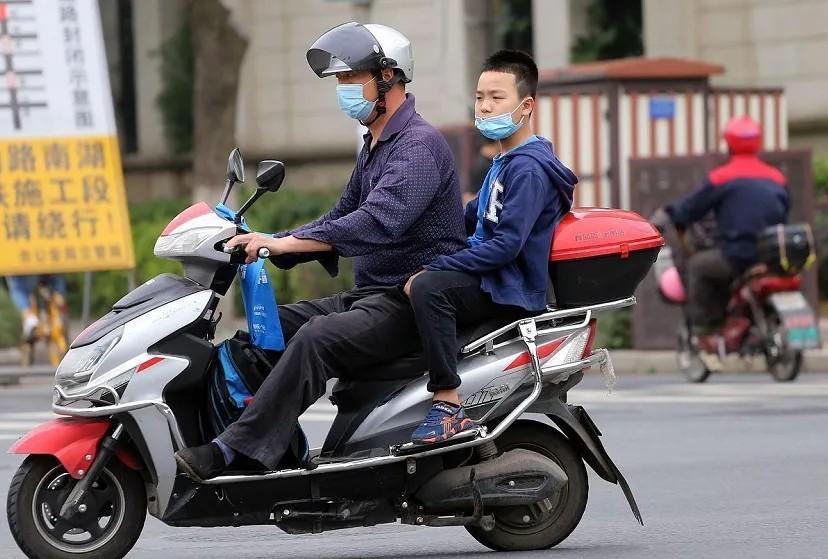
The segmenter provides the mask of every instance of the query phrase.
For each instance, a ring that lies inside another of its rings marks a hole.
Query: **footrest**
[[[430,444],[416,444],[412,442],[391,446],[390,451],[392,455],[399,456],[410,455],[429,450],[451,446],[457,443],[475,439],[487,433],[486,427],[481,427],[461,432],[447,440],[442,442]]]

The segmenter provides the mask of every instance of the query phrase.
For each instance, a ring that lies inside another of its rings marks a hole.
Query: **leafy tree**
[[[575,40],[572,49],[572,59],[575,63],[638,56],[643,55],[642,18],[642,0],[591,0],[587,10],[587,32]]]
[[[189,153],[193,146],[193,98],[194,64],[190,20],[186,12],[182,23],[177,31],[163,43],[159,51],[161,65],[162,89],[157,98],[156,103],[161,113],[165,135],[174,153],[179,154]]]

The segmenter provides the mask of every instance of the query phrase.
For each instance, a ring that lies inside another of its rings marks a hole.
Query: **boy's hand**
[[[412,283],[415,278],[426,271],[427,270],[420,270],[420,271],[411,276],[406,283],[404,287],[404,292],[410,299],[410,295]]]

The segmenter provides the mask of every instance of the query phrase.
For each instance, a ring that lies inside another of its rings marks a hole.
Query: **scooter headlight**
[[[158,238],[154,248],[154,255],[160,257],[172,257],[190,255],[205,241],[220,232],[222,228],[216,227],[206,227],[188,230],[180,233],[162,236]]]
[[[101,361],[110,353],[121,339],[125,327],[121,327],[103,337],[90,345],[70,350],[62,360],[55,374],[56,383],[73,386],[88,381]]]

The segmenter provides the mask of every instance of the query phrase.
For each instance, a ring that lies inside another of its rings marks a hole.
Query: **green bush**
[[[598,331],[595,346],[610,349],[628,349],[632,346],[631,323],[631,309],[627,308],[621,309],[600,314],[598,318]]]
[[[192,149],[194,124],[193,113],[193,103],[194,63],[190,23],[186,13],[182,23],[175,33],[166,40],[155,54],[160,57],[160,70],[162,81],[162,88],[156,99],[156,104],[162,116],[162,124],[165,136],[176,154],[188,153]]]
[[[21,321],[19,313],[12,303],[4,282],[0,282],[0,314],[0,348],[16,346],[20,343]]]
[[[823,300],[828,300],[828,214],[817,211],[814,222],[814,233],[816,244],[818,263],[818,279],[819,297]],[[828,178],[828,172],[825,177]]]
[[[817,196],[828,196],[828,158],[815,158],[813,166],[813,175],[814,185]]]

